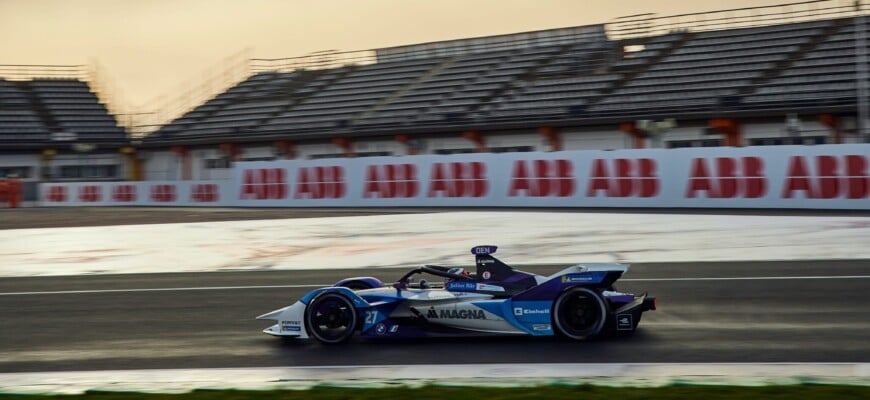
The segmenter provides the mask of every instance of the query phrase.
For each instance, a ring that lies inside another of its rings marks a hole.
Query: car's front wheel
[[[310,336],[323,343],[330,344],[337,344],[349,340],[353,335],[358,323],[357,311],[352,303],[346,296],[336,293],[324,293],[314,298],[308,305],[305,318],[306,328]]]
[[[588,288],[575,287],[564,292],[558,297],[553,307],[552,317],[557,333],[574,340],[584,340],[601,332],[607,318],[607,307],[604,300],[600,294]]]

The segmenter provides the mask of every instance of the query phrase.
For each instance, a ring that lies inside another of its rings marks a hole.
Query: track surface
[[[35,278],[7,278],[0,281],[0,372],[119,369],[434,363],[605,362],[870,362],[870,307],[866,306],[870,285],[870,260],[852,261],[652,264],[634,265],[617,288],[626,291],[648,291],[659,298],[659,310],[647,313],[634,337],[577,343],[551,339],[518,338],[394,341],[356,341],[342,346],[325,346],[306,341],[286,341],[259,333],[270,322],[254,320],[255,316],[291,303],[311,288],[237,288],[251,286],[328,284],[361,271],[230,272],[199,274],[118,275]],[[230,287],[221,289],[9,294],[25,292],[87,291],[159,288],[199,288]],[[388,281],[403,273],[399,270],[370,270],[370,274]],[[521,268],[540,273],[555,272],[558,266]],[[824,276],[828,279],[804,279],[810,276]],[[755,278],[718,280],[706,278]]]

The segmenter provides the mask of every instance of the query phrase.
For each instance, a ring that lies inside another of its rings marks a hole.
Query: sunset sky
[[[224,0],[0,0],[0,64],[84,64],[97,60],[130,105],[139,110],[157,96],[175,93],[186,83],[198,82],[205,70],[213,68],[229,56],[249,47],[251,57],[260,58],[294,57],[321,50],[358,50],[443,40],[603,23],[617,17],[642,13],[655,13],[662,16],[684,13],[778,4],[785,1],[745,0],[699,1],[677,0],[613,0],[607,1],[553,0]]]

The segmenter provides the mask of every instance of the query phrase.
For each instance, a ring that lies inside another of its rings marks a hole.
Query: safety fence
[[[440,155],[248,162],[235,163],[232,179],[217,181],[46,183],[40,185],[40,198],[42,206],[111,206],[134,205],[161,206],[300,207],[524,207],[727,208],[816,209],[870,210],[870,144],[844,145],[663,149],[603,151],[581,151]]]

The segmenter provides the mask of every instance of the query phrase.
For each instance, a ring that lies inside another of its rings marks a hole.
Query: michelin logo
[[[530,315],[550,315],[550,309],[527,309],[520,307],[515,307],[513,310],[515,316]]]
[[[570,275],[566,275],[561,277],[561,282],[564,283],[571,283],[588,282],[593,281],[594,278],[590,276]]]

